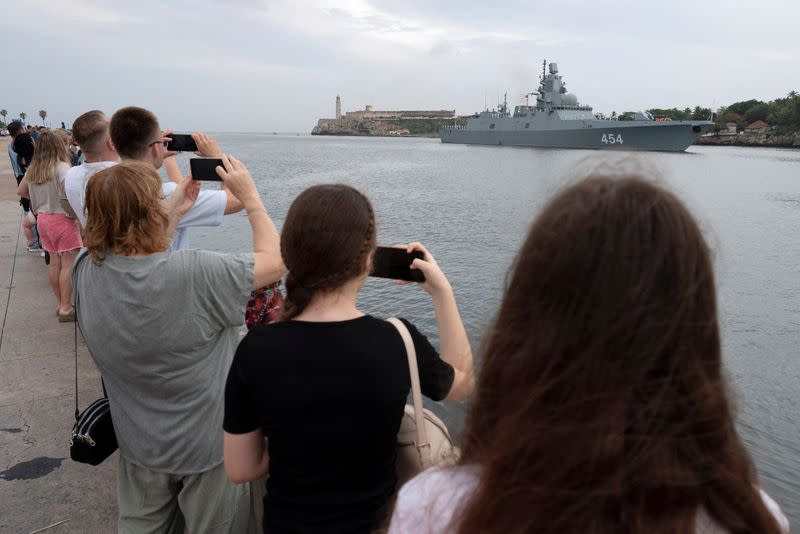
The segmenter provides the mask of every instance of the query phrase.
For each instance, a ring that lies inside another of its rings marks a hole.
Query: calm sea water
[[[477,354],[486,328],[499,303],[510,264],[530,223],[548,197],[584,170],[610,160],[616,164],[660,170],[661,180],[681,196],[702,224],[715,255],[725,363],[733,385],[741,433],[758,466],[763,485],[778,500],[795,527],[800,525],[800,260],[800,151],[753,148],[693,147],[685,154],[608,155],[590,151],[533,149],[448,145],[429,139],[343,138],[255,134],[227,134],[217,136],[224,149],[243,160],[255,177],[267,207],[279,227],[293,198],[310,184],[344,181],[361,189],[373,200],[379,223],[379,243],[391,244],[420,239],[431,250],[452,282],[470,339]],[[435,322],[428,295],[418,287],[399,287],[386,280],[370,279],[359,302],[366,312],[385,317],[397,314],[408,318],[435,339]],[[192,230],[192,246],[227,251],[248,251],[251,237],[245,215],[230,216],[220,228]],[[463,424],[464,406],[456,402],[432,406],[457,433]]]

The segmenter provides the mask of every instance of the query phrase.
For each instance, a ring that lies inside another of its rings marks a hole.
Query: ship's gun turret
[[[590,106],[580,106],[577,96],[575,94],[569,93],[563,80],[561,75],[558,74],[558,67],[555,62],[551,62],[548,67],[546,60],[544,60],[542,66],[542,71],[536,104],[537,108],[541,110],[553,111],[557,109],[578,109],[591,111]]]

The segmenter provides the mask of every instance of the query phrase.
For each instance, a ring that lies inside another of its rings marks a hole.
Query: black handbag
[[[100,464],[114,452],[118,447],[116,436],[111,416],[109,402],[104,385],[101,380],[104,396],[94,402],[81,413],[78,407],[78,358],[77,354],[78,338],[77,334],[78,324],[78,295],[75,291],[75,309],[76,313],[74,341],[75,351],[75,423],[72,429],[70,443],[70,458],[76,462],[89,464],[95,466]],[[85,252],[75,259],[75,267],[86,256]]]
[[[79,414],[76,408],[76,421],[73,427],[70,443],[70,456],[72,460],[96,466],[100,464],[114,452],[118,447],[107,396],[94,401],[86,410]]]

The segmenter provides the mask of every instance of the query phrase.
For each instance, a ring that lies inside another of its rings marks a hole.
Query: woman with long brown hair
[[[83,246],[77,221],[69,216],[61,205],[64,178],[70,167],[67,145],[59,134],[50,130],[43,130],[39,134],[35,144],[35,156],[18,188],[18,195],[30,198],[32,210],[36,217],[41,246],[50,254],[50,263],[48,269],[48,277],[58,303],[56,312],[60,321],[74,321],[74,309],[72,305],[72,285],[70,275],[76,252]]]
[[[253,481],[269,473],[264,508],[265,532],[316,532],[365,533],[385,521],[387,505],[395,491],[395,446],[405,403],[411,387],[407,357],[402,339],[392,324],[361,312],[355,302],[369,272],[376,243],[376,223],[371,203],[360,191],[345,185],[318,185],[305,190],[291,205],[281,233],[281,254],[288,271],[286,278],[287,295],[281,322],[252,329],[239,345],[227,381],[225,403],[225,468],[233,482]],[[412,267],[421,270],[427,279],[420,285],[430,294],[439,329],[441,355],[411,323],[406,322],[415,345],[422,393],[435,400],[463,398],[472,391],[472,354],[450,284],[431,254],[420,243],[411,243],[406,249],[422,251],[424,258],[414,260]]]
[[[713,271],[709,251],[694,218],[673,194],[638,177],[591,176],[556,195],[536,219],[519,253],[498,315],[488,338],[478,384],[465,429],[462,458],[458,467],[424,472],[401,489],[391,526],[391,532],[542,533],[587,532],[592,533],[781,532],[789,529],[776,504],[760,490],[751,459],[736,432],[722,368]]]

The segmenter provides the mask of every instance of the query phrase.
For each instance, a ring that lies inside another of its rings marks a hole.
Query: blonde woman
[[[45,130],[39,134],[36,144],[35,157],[19,187],[18,195],[31,198],[31,209],[36,216],[41,245],[51,256],[48,272],[48,277],[58,303],[56,312],[60,322],[74,321],[74,308],[72,304],[72,285],[70,274],[76,252],[83,246],[77,221],[69,217],[61,206],[60,201],[64,178],[70,167],[67,147],[62,137],[53,131]]]

